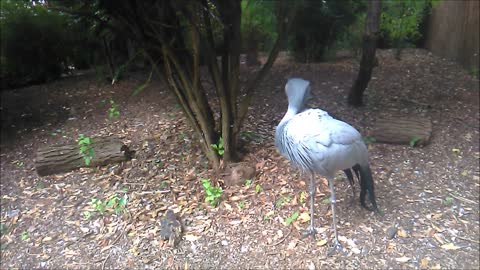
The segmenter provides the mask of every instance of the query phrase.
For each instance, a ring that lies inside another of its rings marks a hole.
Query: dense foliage
[[[357,20],[357,14],[361,13],[365,8],[365,3],[362,1],[346,0],[342,1],[332,0],[313,0],[311,1],[299,1],[299,7],[295,19],[290,40],[290,47],[297,60],[304,62],[313,62],[322,60],[328,47],[332,45],[339,36],[343,32]]]

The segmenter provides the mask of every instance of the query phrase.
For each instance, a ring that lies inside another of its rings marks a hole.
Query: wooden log
[[[50,146],[39,148],[36,156],[35,165],[38,175],[42,176],[70,171],[82,167],[95,167],[113,163],[117,163],[132,159],[133,152],[117,138],[99,138],[92,138],[92,142],[90,146],[94,152],[94,156],[88,166],[86,165],[82,154],[79,153],[79,145],[76,143],[66,145]]]
[[[432,123],[430,118],[413,115],[395,115],[391,116],[386,116],[378,118],[375,122],[371,136],[378,142],[398,144],[410,144],[414,143],[414,146],[425,145],[430,141],[432,130]]]

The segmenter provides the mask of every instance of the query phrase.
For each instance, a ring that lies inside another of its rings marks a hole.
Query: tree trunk
[[[363,49],[359,72],[356,80],[350,91],[348,98],[348,104],[355,106],[361,106],[363,103],[362,98],[365,90],[369,83],[374,65],[376,46],[377,38],[378,40],[380,22],[381,4],[381,0],[369,0],[368,4],[365,31],[363,39]]]
[[[432,123],[430,118],[413,115],[407,116],[400,116],[396,116],[382,117],[377,119],[372,132],[372,136],[376,142],[380,142],[398,144],[425,145],[430,141],[432,130]]]
[[[77,143],[58,146],[49,146],[38,149],[35,164],[36,169],[39,176],[43,176],[58,173],[67,172],[82,167],[93,167],[130,160],[132,158],[133,152],[129,150],[127,146],[122,143],[119,139],[113,138],[92,138],[91,148],[94,152],[94,156],[88,166],[86,165],[82,155],[79,152],[79,146]]]

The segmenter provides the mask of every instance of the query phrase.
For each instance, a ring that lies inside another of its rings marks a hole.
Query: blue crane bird
[[[369,165],[367,148],[359,132],[348,124],[332,117],[325,111],[318,109],[308,109],[305,104],[310,97],[310,82],[299,78],[288,79],[285,89],[288,100],[288,110],[276,129],[275,138],[275,144],[281,154],[288,159],[303,172],[310,174],[310,226],[306,232],[306,236],[310,235],[314,237],[315,232],[314,225],[314,208],[315,184],[314,175],[319,174],[327,178],[331,194],[330,200],[332,211],[335,241],[333,247],[329,254],[335,250],[343,251],[337,236],[335,205],[336,201],[334,187],[334,175],[339,170],[343,170],[352,185],[353,181],[352,169],[359,180],[361,189],[360,200],[362,206],[379,213],[374,194],[374,184]],[[365,203],[365,197],[367,193],[373,208],[368,208]]]

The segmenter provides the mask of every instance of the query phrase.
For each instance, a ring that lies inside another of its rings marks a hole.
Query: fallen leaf
[[[351,251],[355,254],[360,254],[361,253],[360,249],[359,249],[356,247],[352,248]]]
[[[387,246],[387,253],[393,253],[395,251],[396,245],[394,242],[389,242]]]
[[[399,262],[404,263],[410,261],[411,259],[412,258],[408,257],[403,256],[405,257],[396,258],[395,260]]]
[[[462,248],[458,246],[457,246],[452,243],[447,243],[449,244],[445,244],[440,247],[447,250],[456,250]]]
[[[326,245],[327,244],[327,240],[325,239],[323,239],[319,241],[315,244],[320,247]]]
[[[52,237],[46,236],[48,237],[44,237],[42,240],[42,242],[48,242],[52,240]]]
[[[310,215],[306,212],[302,213],[301,213],[299,217],[296,219],[302,223],[304,223],[310,221]]]
[[[226,209],[228,211],[232,211],[232,206],[229,204],[225,202],[224,201],[223,205]]]
[[[201,237],[199,236],[198,236],[190,234],[187,234],[184,236],[185,240],[193,242],[194,241],[198,240]]]
[[[403,238],[407,237],[408,235],[406,231],[401,228],[399,228],[397,232],[397,235]]]
[[[429,263],[429,259],[426,257],[422,259],[421,258],[420,267],[423,268],[427,268]]]
[[[298,240],[296,239],[292,240],[288,245],[287,250],[292,250],[297,246]]]

